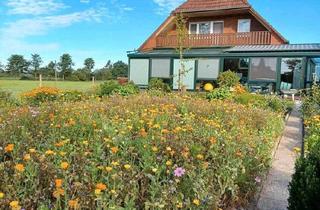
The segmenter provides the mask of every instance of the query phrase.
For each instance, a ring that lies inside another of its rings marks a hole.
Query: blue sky
[[[39,53],[46,63],[52,60],[58,60],[60,55],[64,53],[71,53],[77,67],[81,67],[84,59],[91,56],[96,60],[97,68],[102,67],[109,59],[113,61],[122,60],[127,61],[126,52],[137,48],[161,23],[173,8],[184,0],[0,0],[0,61],[3,65],[11,54],[21,54],[29,58],[31,53]],[[294,1],[290,0],[249,0],[253,7],[292,43],[320,43],[320,29],[318,21],[320,17],[320,4],[319,0]]]

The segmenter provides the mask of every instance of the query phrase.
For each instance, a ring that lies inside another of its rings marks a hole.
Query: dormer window
[[[223,33],[223,21],[209,21],[205,22],[193,22],[189,24],[189,33],[192,34],[219,34]]]
[[[243,33],[250,32],[251,28],[251,20],[249,19],[239,19],[238,22],[238,33]]]

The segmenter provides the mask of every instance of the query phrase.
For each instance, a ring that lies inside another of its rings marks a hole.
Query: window
[[[251,28],[251,20],[249,19],[242,19],[238,20],[238,32],[241,33],[250,32]]]
[[[281,87],[279,87],[283,90],[292,89],[298,89],[303,88],[302,81],[304,80],[302,70],[302,59],[300,58],[283,58],[281,64]]]
[[[257,80],[264,81],[276,81],[276,72],[277,62],[277,58],[252,58],[251,61],[250,76],[250,80],[259,81]]]
[[[210,79],[212,80],[217,79],[219,72],[219,59],[199,59],[198,62],[198,73],[197,78],[200,79]]]
[[[193,90],[194,88],[195,66],[195,60],[186,60],[188,61],[184,61],[185,71],[184,75],[180,77],[183,84],[184,85],[186,86],[187,90]],[[179,87],[179,78],[180,60],[178,59],[174,59],[174,69],[173,76],[174,74],[173,83],[173,89],[178,89]]]
[[[248,77],[249,62],[249,58],[230,58],[232,59],[227,58],[225,59],[224,60],[224,69],[222,70],[226,71],[230,70],[236,73],[241,78],[240,82],[243,83],[247,83]]]
[[[169,78],[170,76],[170,59],[152,59],[152,64],[151,77],[156,78]]]
[[[134,82],[135,84],[140,85],[148,85],[149,75],[149,59],[130,59],[130,80]]]
[[[192,34],[206,34],[219,33],[223,33],[223,21],[209,21],[207,22],[190,23],[189,26],[189,33]]]

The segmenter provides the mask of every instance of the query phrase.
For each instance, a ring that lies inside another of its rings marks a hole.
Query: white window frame
[[[251,19],[238,19],[238,25],[237,32],[240,33],[246,33],[251,32]],[[243,21],[249,21],[249,31],[247,32],[239,32],[240,26],[240,22]]]
[[[210,34],[213,34],[213,27],[214,23],[222,23],[222,29],[223,29],[222,33],[224,33],[224,21],[220,20],[218,21],[206,21],[194,22],[190,22],[189,25],[189,34],[191,34],[191,25],[194,24],[197,26],[196,33],[196,35],[199,35],[200,27],[198,26],[202,23],[209,23],[210,25]]]

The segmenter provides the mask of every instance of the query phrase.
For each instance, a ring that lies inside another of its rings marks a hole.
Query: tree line
[[[23,79],[37,79],[40,74],[44,77],[50,79],[58,78],[63,80],[84,81],[90,80],[94,76],[96,80],[104,80],[115,79],[118,77],[127,77],[128,73],[128,65],[122,61],[118,61],[113,64],[109,59],[105,66],[99,69],[95,69],[95,62],[93,58],[86,58],[83,63],[83,67],[75,69],[73,60],[71,55],[66,53],[60,57],[58,62],[50,61],[47,65],[43,65],[44,62],[39,54],[31,54],[31,59],[29,60],[25,59],[23,55],[11,55],[7,61],[7,65],[2,65],[0,62],[0,73],[5,76],[16,77],[20,77]]]

